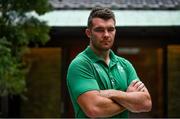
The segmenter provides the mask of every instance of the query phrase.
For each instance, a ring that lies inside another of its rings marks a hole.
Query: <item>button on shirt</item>
[[[71,63],[68,70],[67,78],[67,82],[68,88],[74,108],[75,112],[75,117],[87,117],[83,111],[81,109],[77,102],[78,96],[88,91],[95,90],[99,90],[114,89],[118,90],[125,91],[132,80],[138,79],[138,77],[135,70],[131,64],[130,62],[125,59],[114,54],[113,51],[110,51],[110,62],[108,66],[100,57],[99,57],[93,52],[89,46],[86,49],[78,55],[76,57]],[[121,117],[125,118],[128,117],[128,112],[126,109],[125,111],[119,114],[114,116],[115,117]]]

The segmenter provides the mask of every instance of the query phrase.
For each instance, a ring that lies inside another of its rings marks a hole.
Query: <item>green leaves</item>
[[[23,13],[32,11],[36,11],[39,14],[43,14],[51,9],[52,9],[49,3],[48,4],[48,0],[1,0],[0,3],[1,6],[2,4],[2,8],[0,10],[3,11],[17,11],[19,13]]]
[[[23,55],[28,51],[28,47],[30,43],[35,45],[36,47],[39,43],[44,45],[49,39],[49,32],[50,28],[47,26],[45,22],[41,21],[36,18],[32,16],[29,16],[25,13],[33,11],[40,15],[41,14],[43,14],[51,9],[48,0],[0,0],[0,96],[2,96],[14,94],[22,94],[26,89],[26,77],[27,69],[25,64],[23,64]]]
[[[48,32],[49,34],[49,26],[48,28],[45,22],[40,22],[37,18],[33,17],[32,17],[26,21],[23,26],[22,26],[27,35],[28,38],[31,42],[36,43],[40,43],[44,44],[48,41],[49,37]]]
[[[12,57],[11,53],[11,49],[9,47],[11,46],[10,42],[8,42],[5,38],[1,38],[3,39],[0,39],[0,96],[2,96],[10,94],[19,94],[25,91],[25,78],[24,80],[25,71],[24,73],[22,69],[21,71],[21,63],[17,61],[16,57]]]

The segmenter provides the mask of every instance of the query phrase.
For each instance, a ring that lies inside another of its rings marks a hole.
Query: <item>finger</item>
[[[138,86],[137,89],[139,91],[140,91],[145,87],[144,83],[140,83],[142,84]]]
[[[142,92],[145,92],[146,91],[146,87],[145,86],[139,90]]]
[[[142,83],[143,82],[139,81],[133,86],[136,88],[138,88]]]
[[[139,81],[136,79],[132,81],[130,85],[131,86],[133,86]]]
[[[143,92],[148,92],[146,87],[145,86],[140,90]]]

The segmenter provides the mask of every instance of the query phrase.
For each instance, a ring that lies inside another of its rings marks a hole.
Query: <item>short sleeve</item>
[[[90,63],[85,60],[79,59],[75,59],[70,65],[68,70],[67,77],[67,82],[68,88],[70,92],[70,95],[73,96],[73,97],[76,101],[78,97],[82,94],[88,91],[95,90],[100,90],[96,80],[95,79],[93,73],[93,68],[92,70]]]
[[[128,80],[128,84],[129,86],[131,82],[136,79],[139,80],[139,77],[138,77],[136,72],[132,64],[127,60],[125,60],[126,64],[126,68]]]

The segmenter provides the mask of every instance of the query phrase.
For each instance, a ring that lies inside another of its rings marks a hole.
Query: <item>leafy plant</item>
[[[39,19],[32,15],[31,16],[31,12],[35,12],[39,15],[41,15],[51,10],[51,8],[48,2],[48,0],[0,0],[0,96],[10,95],[17,94],[22,94],[26,89],[26,74],[27,72],[25,63],[23,61],[23,56],[28,50],[29,43],[30,44],[35,44],[33,45],[37,46],[40,44],[44,45],[49,39],[49,34],[48,34],[50,29],[44,21],[40,21]]]

